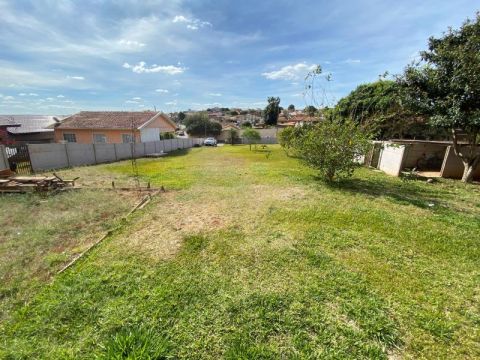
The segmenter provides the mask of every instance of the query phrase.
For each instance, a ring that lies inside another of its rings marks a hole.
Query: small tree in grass
[[[309,166],[318,170],[321,177],[329,181],[352,176],[354,170],[359,164],[359,159],[366,154],[371,145],[368,136],[356,127],[354,123],[349,121],[342,123],[336,122],[324,121],[312,127],[304,132],[299,139],[293,142],[293,146],[297,155],[303,161]]]
[[[261,139],[260,133],[256,130],[252,128],[248,128],[244,130],[242,135],[243,137],[244,138],[248,140],[250,149],[251,151],[251,146],[253,142],[256,145]]]
[[[227,136],[227,140],[231,145],[235,145],[234,144],[236,140],[239,136],[238,135],[238,131],[236,129],[232,128],[228,131]]]

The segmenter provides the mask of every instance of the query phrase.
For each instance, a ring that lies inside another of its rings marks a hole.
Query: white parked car
[[[217,142],[215,138],[209,137],[204,140],[204,145],[207,146],[217,146]]]

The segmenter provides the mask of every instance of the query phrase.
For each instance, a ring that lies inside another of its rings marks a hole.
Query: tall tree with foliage
[[[305,106],[304,112],[310,117],[314,117],[317,112],[317,108],[315,106],[311,105],[310,105],[306,107]]]
[[[186,116],[187,115],[183,112],[179,112],[178,115],[178,119],[181,123],[182,122],[185,120]]]
[[[288,111],[295,111],[295,106],[292,104],[291,103],[288,107]]]
[[[360,126],[366,131],[373,134],[376,139],[385,140],[394,138],[443,139],[448,135],[445,132],[430,126],[427,121],[427,117],[419,111],[414,111],[404,100],[405,96],[402,86],[391,80],[381,79],[375,82],[360,85],[348,95],[340,100],[334,108],[325,112],[328,118],[333,118],[340,121],[350,119]]]
[[[408,66],[399,81],[408,91],[410,102],[431,115],[430,122],[436,127],[450,130],[452,134],[454,152],[463,161],[464,169],[462,181],[470,183],[473,179],[473,172],[480,163],[480,153],[478,147],[480,140],[480,13],[477,13],[475,20],[468,20],[458,29],[450,29],[439,38],[431,37],[429,41],[428,50],[421,52],[421,62]],[[464,145],[459,142],[464,141],[468,143]]]
[[[278,118],[281,110],[280,107],[280,98],[278,97],[269,97],[267,101],[268,101],[268,105],[266,107],[264,111],[264,116],[265,124],[273,126],[277,124]]]
[[[192,136],[206,136],[216,136],[220,135],[222,128],[221,124],[211,121],[206,113],[196,113],[186,117],[184,121],[186,128],[187,133]]]

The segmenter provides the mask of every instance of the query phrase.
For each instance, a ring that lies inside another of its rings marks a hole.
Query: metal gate
[[[28,145],[7,145],[5,148],[7,156],[10,169],[18,174],[32,174],[32,168],[28,149]]]

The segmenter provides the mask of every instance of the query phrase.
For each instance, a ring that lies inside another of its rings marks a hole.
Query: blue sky
[[[457,27],[468,17],[473,18],[477,9],[472,0],[341,1],[289,1],[257,0],[228,1],[82,0],[56,0],[8,1],[0,0],[0,113],[68,114],[83,110],[130,110],[155,109],[168,112],[186,109],[201,109],[214,106],[264,108],[267,96],[279,96],[284,107],[292,103],[301,108],[312,101],[303,96],[305,74],[316,64],[320,64],[325,72],[332,74],[332,81],[319,81],[316,103],[333,103],[362,83],[373,81],[386,71],[397,74],[426,47],[428,36],[441,34],[449,26]]]

